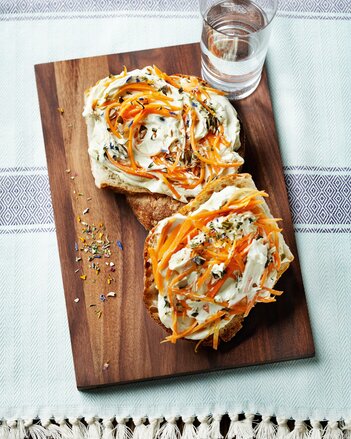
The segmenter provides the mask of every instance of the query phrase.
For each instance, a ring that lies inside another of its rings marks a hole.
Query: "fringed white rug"
[[[316,358],[187,377],[128,385],[108,390],[99,390],[82,393],[76,389],[46,167],[33,65],[38,63],[199,41],[201,24],[197,17],[197,0],[59,0],[55,1],[39,0],[22,1],[0,0],[0,143],[1,147],[0,176],[0,439],[82,439],[173,438],[228,439],[351,439],[351,327],[350,323],[351,175],[351,58],[350,54],[351,10],[350,0],[301,1],[281,0],[268,59],[271,92],[294,221],[299,253],[316,348]]]
[[[288,420],[284,418],[279,418],[272,420],[270,416],[257,417],[251,414],[240,415],[234,414],[227,414],[231,423],[222,423],[222,415],[205,416],[197,418],[193,417],[145,418],[110,418],[100,419],[95,417],[89,418],[51,419],[44,419],[36,422],[31,419],[14,421],[4,421],[0,428],[0,439],[22,439],[26,438],[37,439],[51,438],[56,439],[225,439],[344,439],[351,439],[351,421],[347,423],[334,421],[323,422],[324,428],[320,421],[313,420],[309,422]],[[288,423],[294,426],[289,428]]]

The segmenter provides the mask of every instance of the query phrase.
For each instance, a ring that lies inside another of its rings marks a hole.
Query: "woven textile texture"
[[[50,61],[194,42],[199,41],[201,25],[195,0],[107,0],[99,2],[93,0],[23,1],[0,0],[0,146],[1,150],[0,171],[0,314],[0,418],[75,417],[206,415],[213,413],[247,412],[305,419],[335,420],[351,418],[351,327],[350,323],[351,183],[351,55],[350,46],[351,24],[351,1],[283,0],[275,23],[268,59],[270,86],[307,297],[316,348],[316,358],[124,386],[117,389],[81,392],[76,389],[44,150],[33,64]]]

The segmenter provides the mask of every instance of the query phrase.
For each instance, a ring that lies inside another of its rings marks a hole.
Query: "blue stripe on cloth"
[[[283,167],[284,171],[307,171],[320,172],[318,171],[325,172],[336,172],[351,173],[351,167],[335,167],[315,166],[285,166]]]
[[[40,227],[34,227],[30,228],[26,227],[22,227],[9,229],[8,228],[2,229],[0,227],[0,235],[16,234],[20,234],[31,233],[29,234],[38,233],[51,233],[56,231],[54,230],[56,230],[54,226],[44,226]]]
[[[111,0],[105,1],[87,0],[69,1],[71,0],[61,1],[51,1],[43,0],[15,2],[12,0],[2,0],[0,3],[0,13],[5,14],[48,13],[59,12],[57,13],[91,12],[123,11],[130,10],[135,12],[140,11],[180,11],[184,12],[189,11],[199,11],[198,0]]]
[[[93,12],[104,11],[123,11],[127,10],[140,11],[198,11],[198,0],[116,0],[100,1],[90,0],[68,1],[51,2],[46,0],[26,1],[0,0],[0,13],[5,14],[39,13],[66,12],[78,12],[89,11]],[[312,0],[308,1],[290,0],[282,0],[279,5],[279,10],[288,12],[330,14],[347,13],[351,13],[351,4],[349,0],[328,1]]]
[[[16,167],[4,168],[0,168],[0,174],[3,173],[13,173],[28,172],[43,171],[47,171],[47,167],[43,166],[39,166],[35,167]]]
[[[44,174],[42,175],[22,175],[0,175],[0,226],[11,226],[43,224],[53,224],[53,212],[52,208],[48,176]]]
[[[328,233],[340,226],[351,225],[351,175],[313,174],[287,173],[285,177],[294,224],[304,227],[296,227],[296,231],[307,231],[306,225],[321,226],[307,229],[310,233],[323,230],[323,226],[332,225],[334,229],[328,229]],[[0,226],[5,227],[53,224],[53,215],[48,178],[47,174],[26,174],[0,175]],[[0,172],[6,173],[4,169]],[[10,172],[11,167],[6,171]]]
[[[129,11],[140,13],[145,12],[156,14],[160,12],[170,12],[197,13],[199,9],[197,0],[113,0],[103,1],[87,0],[50,2],[46,0],[26,1],[19,2],[11,0],[0,0],[0,20],[16,19],[14,20],[29,19],[21,17],[26,14],[43,14],[42,18],[38,15],[35,19],[53,19],[61,18],[65,14],[74,14],[71,18],[83,18],[85,15],[75,15],[81,13],[99,13],[104,12],[124,14]],[[340,19],[345,19],[345,16],[338,16],[334,14],[347,14],[351,13],[351,4],[349,0],[340,0],[331,2],[315,0],[306,1],[290,0],[284,0],[280,2],[278,13],[283,16],[306,18],[317,18]],[[193,14],[189,14],[189,18],[194,18]],[[46,14],[55,14],[50,16]]]
[[[345,234],[350,234],[351,232],[351,228],[339,228],[341,227],[335,228],[331,228],[311,227],[295,227],[294,229],[296,233],[310,233],[319,234],[323,233],[324,234],[336,234],[334,233],[340,234],[344,233]]]
[[[351,175],[334,175],[302,174],[287,174],[285,177],[294,224],[307,224],[320,225],[331,224],[336,225],[347,224],[351,224],[351,203],[350,199],[351,193]]]

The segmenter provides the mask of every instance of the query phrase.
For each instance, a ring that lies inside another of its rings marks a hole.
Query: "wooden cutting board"
[[[296,258],[277,286],[286,292],[273,305],[258,304],[246,320],[244,327],[232,341],[221,346],[218,352],[204,348],[195,354],[193,344],[183,340],[174,345],[160,343],[166,333],[149,317],[142,301],[143,287],[143,246],[146,232],[133,215],[124,198],[108,190],[97,190],[91,173],[87,149],[86,126],[82,116],[84,90],[110,73],[118,74],[125,64],[129,70],[154,63],[167,72],[200,75],[200,50],[197,44],[186,45],[43,64],[35,66],[41,114],[65,295],[77,383],[79,390],[121,383],[293,359],[314,356],[314,348],[279,149],[265,71],[257,91],[250,97],[235,103],[247,136],[245,171],[252,173],[258,188],[267,190],[270,195],[268,202],[274,216],[283,218],[284,236]],[[103,257],[97,260],[100,270],[88,268],[87,253],[81,250],[94,233],[111,253],[110,257]],[[115,292],[117,296],[104,298],[110,292]],[[90,233],[82,232],[90,226]],[[91,232],[93,223],[97,229]],[[76,262],[77,257],[84,260]]]

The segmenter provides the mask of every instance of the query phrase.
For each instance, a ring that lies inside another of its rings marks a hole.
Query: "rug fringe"
[[[146,425],[144,424],[145,420],[144,418],[133,418],[134,429],[133,434],[133,439],[145,439],[147,432],[148,429]]]
[[[254,415],[250,413],[226,413],[222,414],[217,413],[206,416],[188,416],[151,418],[143,417],[124,418],[120,417],[103,418],[95,417],[76,418],[26,419],[1,419],[0,424],[0,439],[224,439],[351,439],[351,420],[295,420],[265,415]]]
[[[290,430],[288,424],[288,419],[284,418],[277,417],[276,419],[277,427],[276,438],[274,439],[286,439],[290,433]]]
[[[156,439],[181,439],[181,435],[180,430],[177,424],[177,417],[166,417],[165,419],[165,423],[161,426],[159,430],[156,434]]]
[[[269,416],[262,416],[262,419],[260,423],[254,428],[254,432],[256,439],[275,439],[276,435],[277,429],[276,425],[271,421],[271,417]]]
[[[309,439],[322,439],[323,433],[323,428],[321,423],[317,420],[311,420],[310,423],[312,428],[310,429],[309,434]]]
[[[221,425],[222,415],[220,414],[216,414],[214,415],[213,415],[210,428],[210,438],[213,439],[223,439],[223,435],[221,433]]]
[[[117,425],[116,426],[115,430],[113,430],[115,433],[115,439],[132,439],[133,433],[130,428],[126,425],[128,419],[124,418],[116,418]]]
[[[88,429],[87,427],[80,419],[76,418],[69,418],[68,421],[71,425],[71,428],[73,439],[87,439],[88,433]]]
[[[343,423],[342,428],[342,429],[344,433],[344,439],[351,439],[351,420],[347,421],[349,422]]]
[[[184,424],[181,439],[197,439],[198,437],[198,433],[197,429],[194,424],[195,418],[196,417],[183,417],[183,420]]]

